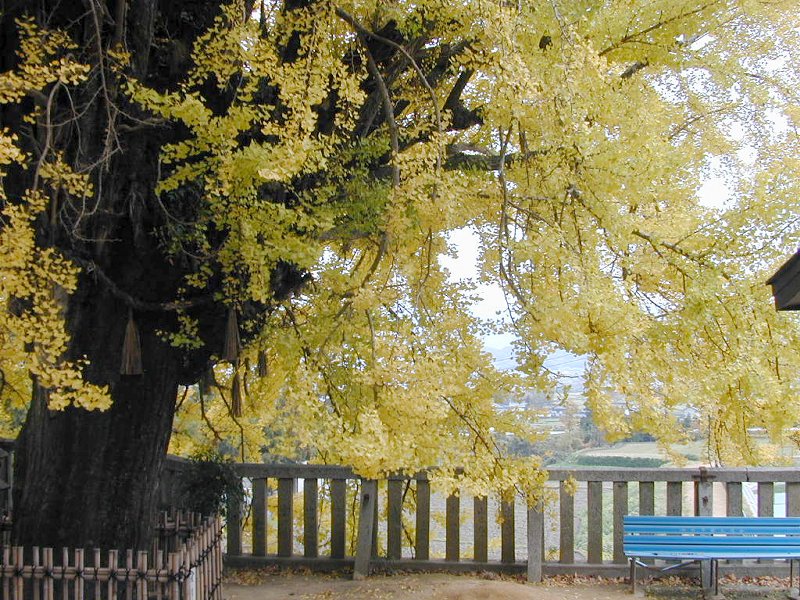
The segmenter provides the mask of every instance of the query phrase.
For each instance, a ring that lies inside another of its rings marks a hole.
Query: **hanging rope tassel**
[[[139,331],[134,319],[132,310],[129,310],[129,314],[124,337],[120,370],[120,374],[125,375],[139,375],[143,374],[141,346]]]
[[[231,385],[231,410],[232,416],[237,418],[242,416],[242,394],[240,376],[238,370],[234,374]]]
[[[237,316],[235,308],[230,308],[228,312],[225,335],[222,359],[227,361],[233,364],[237,361],[240,349],[240,341]]]

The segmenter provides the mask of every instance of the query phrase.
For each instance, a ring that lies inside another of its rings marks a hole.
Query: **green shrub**
[[[200,453],[192,457],[187,467],[179,476],[180,502],[182,508],[207,515],[219,514],[226,516],[228,502],[242,502],[244,494],[240,477],[236,474],[233,461],[225,458],[220,454],[209,450]]]

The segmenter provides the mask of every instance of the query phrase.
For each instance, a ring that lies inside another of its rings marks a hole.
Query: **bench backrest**
[[[630,515],[623,518],[623,551],[628,556],[649,557],[747,558],[785,558],[800,557],[800,518],[754,517],[681,517],[635,516]]]

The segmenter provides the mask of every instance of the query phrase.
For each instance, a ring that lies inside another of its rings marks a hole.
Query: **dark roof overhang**
[[[800,250],[791,257],[790,257],[766,283],[772,287],[772,292],[774,297],[777,310],[800,310]]]

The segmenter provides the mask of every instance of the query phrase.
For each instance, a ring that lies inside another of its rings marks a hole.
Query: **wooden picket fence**
[[[221,580],[222,572],[222,523],[219,517],[202,518],[182,513],[164,514],[157,528],[158,534],[151,551],[79,549],[30,548],[1,546],[0,579],[0,598],[7,600],[222,600]]]

